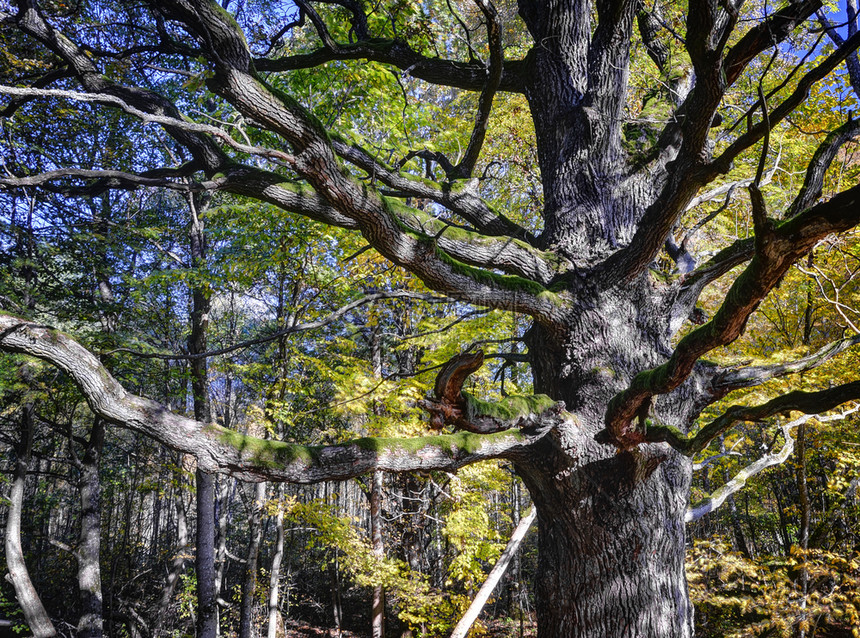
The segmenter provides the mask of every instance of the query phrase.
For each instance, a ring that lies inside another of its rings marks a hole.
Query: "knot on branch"
[[[430,427],[440,431],[447,423],[458,429],[480,434],[497,432],[516,427],[520,429],[531,428],[542,429],[549,424],[554,425],[559,421],[558,417],[565,413],[565,406],[546,395],[533,395],[527,396],[511,395],[497,402],[482,401],[463,391],[462,387],[467,377],[483,366],[484,356],[482,350],[474,353],[461,353],[446,363],[437,377],[434,389],[435,398],[422,401],[420,405],[430,413]]]

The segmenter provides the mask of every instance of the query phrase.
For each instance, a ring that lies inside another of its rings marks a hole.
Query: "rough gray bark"
[[[31,581],[25,560],[21,542],[21,526],[26,478],[28,473],[32,450],[34,430],[34,409],[31,403],[23,405],[21,413],[20,441],[15,450],[16,459],[10,492],[5,534],[6,563],[8,571],[7,578],[13,585],[18,603],[22,610],[26,621],[35,638],[49,638],[58,635]]]

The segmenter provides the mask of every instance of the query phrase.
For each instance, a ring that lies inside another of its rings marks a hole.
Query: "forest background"
[[[490,400],[533,393],[525,316],[435,294],[405,269],[380,256],[361,235],[215,188],[164,188],[160,181],[192,185],[192,176],[145,169],[183,160],[164,130],[129,113],[70,96],[7,93],[0,114],[3,171],[0,182],[0,309],[62,330],[86,346],[125,388],[175,411],[243,434],[306,445],[331,445],[361,437],[409,437],[429,434],[426,400],[443,365],[461,352],[484,351],[486,363],[463,386],[473,395]],[[277,635],[309,625],[370,635],[448,636],[531,504],[511,461],[484,461],[453,472],[382,473],[310,485],[244,481],[224,473],[214,478],[214,512],[198,510],[195,458],[95,416],[79,386],[46,362],[0,353],[0,432],[3,508],[5,553],[10,572],[23,567],[8,554],[19,551],[50,628],[28,627],[37,635],[183,636],[200,627],[196,534],[202,520],[213,527],[216,621],[223,636]],[[860,436],[857,418],[845,407],[828,417],[752,419],[721,435],[694,459],[686,567],[699,636],[860,636]],[[424,82],[402,68],[334,57],[323,65],[274,76],[331,134],[359,142],[391,165],[432,181],[470,150],[482,94]],[[772,209],[788,208],[822,142],[842,134],[820,188],[822,201],[857,183],[860,168],[854,116],[860,92],[857,53],[811,88],[804,102],[769,131],[769,141],[737,157],[733,168],[688,204],[672,238],[684,250],[705,258],[753,234],[755,222],[747,188],[755,181]],[[800,360],[836,342],[841,350],[814,368],[749,388],[707,408],[702,419],[715,418],[729,405],[758,405],[794,389],[820,388],[855,381],[859,355],[844,342],[860,332],[860,247],[854,231],[821,239],[764,299],[736,342],[708,353],[721,366],[777,365]],[[358,6],[372,34],[407,39],[418,52],[472,61],[489,59],[494,24],[508,60],[524,56],[531,45],[514,4],[459,1],[292,4],[252,0],[223,3],[259,55],[313,52],[321,40],[354,41]],[[279,141],[206,89],[207,66],[181,50],[176,60],[134,44],[139,30],[166,28],[141,18],[146,3],[56,2],[39,3],[50,21],[67,29],[108,72],[172,99],[192,121],[216,130],[255,167],[277,166]],[[727,93],[712,132],[714,153],[730,145],[764,93],[774,100],[857,32],[856,2],[822,7],[785,41],[757,58]],[[523,95],[500,92],[491,97],[492,111],[470,188],[527,230],[540,229],[544,200],[532,120]],[[471,635],[533,636],[537,539],[530,533]],[[668,116],[669,99],[654,87],[678,82],[689,69],[659,70],[639,35],[633,37],[625,129],[630,146],[655,137]],[[14,27],[19,7],[2,4],[2,85],[63,89],[71,73]],[[0,615],[17,632],[28,631],[19,597],[9,580],[0,583]],[[669,33],[684,30],[685,5],[639,5]],[[684,276],[669,243],[648,270],[657,286]],[[696,311],[713,317],[737,273],[707,287]],[[768,3],[747,2],[743,18],[753,25],[775,11]],[[410,195],[405,204],[433,216],[443,214],[440,204]],[[55,180],[21,181],[61,167],[76,167]]]

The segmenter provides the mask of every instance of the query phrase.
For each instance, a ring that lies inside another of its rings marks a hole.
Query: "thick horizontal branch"
[[[391,65],[401,70],[403,74],[434,84],[481,92],[487,83],[487,68],[478,62],[460,62],[428,57],[417,52],[401,39],[391,40],[372,40],[349,44],[339,44],[334,48],[321,48],[309,53],[298,54],[275,59],[254,59],[254,67],[261,72],[279,72],[318,67],[328,62],[340,60],[364,60]],[[523,75],[525,67],[524,61],[504,61],[498,87],[501,91],[522,93],[524,89]]]
[[[645,435],[645,440],[652,442],[666,442],[684,455],[692,456],[701,452],[716,438],[737,424],[746,421],[751,422],[760,421],[773,416],[797,411],[810,415],[816,415],[832,410],[845,403],[860,400],[860,381],[855,381],[824,390],[812,392],[794,391],[757,406],[733,405],[721,415],[702,428],[694,435],[688,436],[671,427],[658,425],[650,425]]]
[[[721,306],[711,321],[690,333],[680,341],[669,360],[661,366],[638,374],[627,389],[617,395],[611,400],[607,410],[606,421],[610,439],[623,448],[634,446],[643,440],[644,433],[634,425],[633,421],[643,405],[653,396],[673,391],[686,379],[698,359],[710,350],[730,343],[741,334],[749,316],[795,262],[825,236],[853,228],[860,220],[860,186],[855,186],[809,209],[782,224],[769,235],[769,241],[755,254],[747,267],[734,282]]]
[[[550,429],[528,431],[512,430],[486,435],[462,433],[405,439],[364,438],[334,446],[304,446],[246,436],[213,424],[206,424],[172,413],[159,403],[127,392],[110,374],[92,353],[61,331],[0,312],[0,351],[30,355],[50,363],[67,373],[81,390],[93,412],[109,422],[144,434],[172,449],[195,456],[200,467],[211,472],[227,473],[240,479],[254,481],[267,480],[303,483],[348,479],[373,470],[397,472],[440,470],[450,471],[481,460],[497,458],[515,459],[527,453],[528,446],[543,437]]]

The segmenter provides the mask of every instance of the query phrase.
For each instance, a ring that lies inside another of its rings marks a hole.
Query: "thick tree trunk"
[[[31,632],[35,638],[48,638],[58,635],[31,581],[24,557],[21,541],[21,524],[25,484],[32,450],[34,425],[32,404],[27,404],[22,407],[21,430],[21,441],[16,450],[17,456],[10,493],[5,535],[5,546],[8,577],[14,587],[17,599]]]
[[[531,470],[520,470],[535,500],[539,518],[539,560],[535,593],[539,637],[685,638],[691,636],[693,610],[688,597],[684,568],[686,496],[690,478],[689,462],[673,456],[652,469],[633,453],[611,454],[582,463],[578,468],[570,468],[568,473],[538,474]]]
[[[657,330],[650,331],[647,320],[660,314],[629,316],[636,303],[617,290],[586,303],[566,339],[547,333],[537,325],[528,336],[534,362],[535,390],[565,401],[575,417],[536,444],[530,461],[516,466],[530,492],[538,512],[539,561],[535,597],[540,638],[686,638],[693,635],[693,609],[689,600],[684,568],[685,542],[684,514],[687,508],[692,463],[664,444],[642,444],[632,451],[618,453],[616,447],[598,442],[608,401],[635,373],[663,362]],[[655,416],[665,423],[687,429],[691,412],[682,387],[676,400],[658,403]]]

